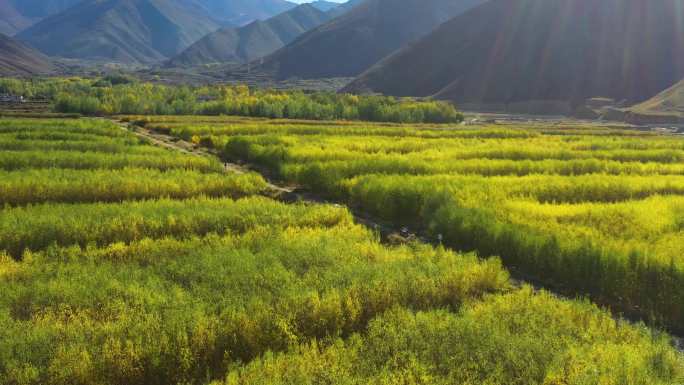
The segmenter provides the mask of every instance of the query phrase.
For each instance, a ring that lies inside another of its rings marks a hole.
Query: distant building
[[[10,94],[0,94],[0,103],[22,103],[25,101],[23,96],[14,95]]]

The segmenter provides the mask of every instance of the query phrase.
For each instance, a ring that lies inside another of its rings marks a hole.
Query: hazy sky
[[[313,0],[289,0],[296,3],[305,3],[315,1]],[[346,2],[348,0],[326,0],[328,1],[342,3]]]

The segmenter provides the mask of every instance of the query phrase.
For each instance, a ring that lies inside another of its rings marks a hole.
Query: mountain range
[[[170,0],[86,0],[66,11],[50,17],[19,33],[17,37],[48,55],[70,58],[112,60],[122,62],[139,62],[143,63],[163,60],[174,55],[203,36],[219,27],[219,23],[208,19],[202,9],[193,7],[186,2]]]
[[[223,27],[224,35],[234,33],[246,42],[238,45],[245,48],[247,52],[238,54],[251,59],[250,51],[267,54],[289,42],[296,36],[328,19],[326,15],[292,15],[290,22],[286,13],[296,7],[294,3],[283,0],[84,0],[72,5],[73,0],[63,0],[59,5],[48,7],[48,3],[58,0],[48,0],[41,9],[36,5],[26,4],[20,7],[4,2],[5,11],[0,12],[8,20],[13,20],[12,28],[7,24],[6,29],[18,29],[31,21],[21,19],[18,10],[34,12],[26,14],[32,17],[55,12],[17,34],[18,38],[48,55],[68,58],[109,61],[128,63],[152,63],[172,58],[198,40]],[[310,6],[317,12],[334,9],[338,4],[320,0]],[[269,24],[263,24],[259,21],[276,15],[284,15]],[[245,24],[247,29],[240,30],[233,28]],[[228,39],[227,52],[232,48]],[[208,38],[205,42],[211,44],[212,39]],[[2,0],[16,2],[20,0]]]
[[[205,10],[207,16],[216,20],[221,24],[225,26],[241,26],[249,23],[255,20],[263,20],[291,9],[297,5],[293,3],[285,0],[175,0],[180,2],[189,3]]]
[[[333,18],[338,17],[348,12],[365,1],[367,0],[349,0],[343,3],[335,3],[336,7],[333,8],[327,11],[331,16]],[[315,5],[321,1],[312,2],[312,5]]]
[[[319,0],[309,3],[305,4],[309,4],[319,10],[324,12],[328,12],[341,6],[341,4],[340,3],[323,0]]]
[[[48,58],[42,54],[6,35],[0,34],[0,76],[23,76],[37,74],[47,74],[52,72],[55,68]]]
[[[684,78],[684,40],[682,33],[682,0],[493,0],[449,21],[421,40],[404,48],[378,63],[354,81],[346,90],[357,92],[379,92],[393,95],[434,96],[462,103],[503,104],[538,100],[549,101],[564,101],[579,105],[588,97],[601,96],[632,103],[643,101]]]
[[[304,78],[349,77],[359,74],[384,57],[411,41],[428,33],[444,21],[486,1],[484,0],[366,0],[352,8],[349,12],[302,35],[292,43],[265,59],[261,70],[275,72],[277,77],[283,79],[294,77]]]
[[[258,75],[279,80],[356,77],[343,91],[356,93],[373,92],[399,96],[433,97],[457,102],[461,106],[517,112],[536,112],[531,106],[567,113],[580,110],[587,100],[614,100],[616,106],[636,105],[628,112],[639,114],[681,115],[684,71],[684,27],[681,0],[467,0],[353,0],[341,5],[326,0],[300,5],[281,0],[0,0],[0,31],[21,31],[12,38],[2,35],[2,70],[26,74],[48,72],[54,68],[47,56],[156,65],[164,63],[178,73],[193,74],[198,64],[223,63],[227,66],[204,67],[208,71],[217,69],[227,78],[233,70],[237,79]]]
[[[240,28],[223,28],[204,37],[169,61],[168,65],[176,67],[188,66],[211,63],[223,63],[227,62],[244,63],[268,55],[289,43],[303,33],[329,20],[331,16],[319,8],[330,10],[329,4],[321,3],[319,4],[303,4],[264,21],[258,20]]]
[[[180,5],[185,5],[202,13],[209,19],[223,26],[233,25],[237,26],[246,24],[254,20],[268,18],[293,8],[297,4],[284,0],[174,0]],[[0,32],[9,35],[13,35],[48,17],[58,14],[82,2],[84,0],[1,0],[0,5]],[[321,0],[319,6],[323,8],[333,8],[336,4]]]
[[[31,25],[32,24],[32,20],[18,11],[10,1],[2,1],[0,4],[0,33],[7,35],[13,35],[17,32]]]
[[[0,3],[0,33],[8,35],[13,35],[20,31],[45,18],[63,11],[79,2],[81,0],[2,0]]]
[[[17,35],[17,37],[50,56],[84,59],[101,59],[125,62],[151,62],[163,60],[176,54],[201,37],[219,28],[220,24],[206,17],[203,9],[183,1],[169,0],[86,0],[62,13],[47,18]]]

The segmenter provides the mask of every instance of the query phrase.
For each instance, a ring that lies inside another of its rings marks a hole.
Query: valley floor
[[[105,120],[0,119],[0,292],[0,383],[15,384],[481,384],[680,384],[684,378],[684,360],[667,334],[621,320],[585,300],[568,300],[512,282],[502,263],[536,274],[531,258],[554,280],[579,293],[573,274],[598,272],[582,277],[592,298],[614,304],[604,277],[608,272],[645,290],[657,272],[657,282],[679,278],[679,259],[660,269],[663,258],[676,252],[678,224],[666,223],[668,210],[679,210],[680,143],[664,137],[614,131],[610,141],[601,129],[574,127],[530,128],[420,126],[196,117],[128,117],[139,126],[137,135]],[[344,206],[302,201],[287,203],[271,199],[275,192],[296,201],[297,193],[274,185],[237,163],[252,164],[284,182],[382,219],[393,228],[408,226],[455,248],[476,250],[480,254],[458,253],[398,234],[393,245],[380,242],[379,231],[359,225]],[[618,247],[614,255],[583,245],[584,259],[566,242],[595,234],[573,230],[590,226],[605,232],[590,246],[619,245],[618,232],[628,232],[638,241],[630,246],[663,245],[622,265]],[[624,297],[625,305],[654,306],[654,323],[666,324],[679,314],[676,307],[659,307],[680,298],[675,290],[652,297]],[[662,218],[644,231],[640,205]],[[491,256],[504,238],[517,254],[501,253],[502,260]],[[534,230],[540,226],[555,236],[556,250]],[[553,226],[549,214],[563,206],[563,226]],[[482,206],[497,207],[491,218]],[[533,216],[515,216],[517,208]],[[524,241],[532,239],[542,253]]]

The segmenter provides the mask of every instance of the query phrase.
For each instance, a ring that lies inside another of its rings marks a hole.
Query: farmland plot
[[[673,348],[669,335],[619,320],[586,301],[563,300],[547,293],[512,285],[498,258],[485,259],[419,243],[390,247],[381,244],[375,233],[355,223],[353,216],[343,207],[319,204],[284,204],[259,195],[268,188],[259,174],[226,174],[218,161],[153,148],[111,123],[93,120],[63,121],[15,120],[1,122],[0,147],[19,153],[22,165],[5,170],[0,185],[0,340],[0,384],[354,384],[379,383],[464,384],[678,384],[684,377],[684,357]],[[361,184],[362,175],[351,175],[334,182],[351,194]],[[82,155],[85,166],[66,161]],[[510,187],[506,194],[525,194]]]
[[[181,117],[157,122],[151,118],[146,126],[221,149],[225,158],[258,164],[286,181],[296,183],[395,223],[420,228],[435,240],[441,234],[446,244],[460,250],[477,252],[481,257],[500,256],[507,267],[570,294],[587,295],[619,312],[631,314],[676,331],[684,331],[684,162],[684,140],[678,137],[595,126],[492,126],[488,127],[424,125],[418,126],[363,123],[311,124],[246,119],[193,124]]]

